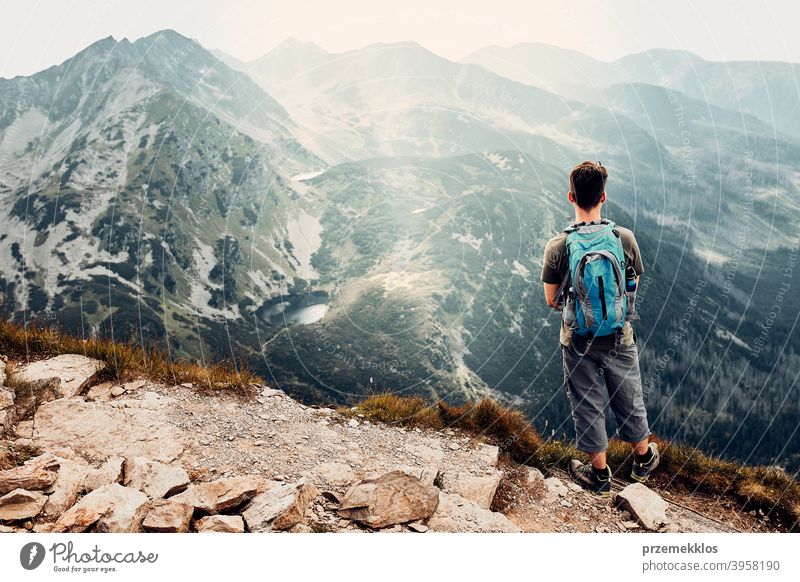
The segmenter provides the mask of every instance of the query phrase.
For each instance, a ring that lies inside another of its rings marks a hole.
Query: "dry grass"
[[[103,361],[106,365],[102,375],[108,379],[123,381],[143,376],[152,380],[173,384],[192,382],[199,390],[211,393],[222,390],[234,392],[243,396],[253,396],[254,385],[263,384],[262,380],[249,371],[241,362],[217,362],[206,365],[186,360],[173,359],[164,349],[156,348],[146,350],[137,344],[116,342],[106,338],[96,338],[82,339],[59,329],[46,327],[33,322],[25,327],[7,320],[0,320],[0,352],[12,359],[23,360],[35,359],[70,353],[80,354]]]
[[[554,465],[563,467],[570,458],[587,458],[569,442],[553,439],[543,439],[520,411],[509,409],[492,400],[484,399],[472,404],[454,406],[441,402],[433,405],[418,397],[406,398],[390,394],[382,394],[367,398],[352,409],[342,410],[349,415],[361,414],[371,420],[437,429],[448,427],[457,428],[496,444],[514,461],[546,470]],[[747,510],[755,509],[779,521],[790,531],[800,530],[800,483],[781,469],[761,466],[752,467],[708,455],[694,447],[653,437],[660,447],[662,458],[660,469],[653,477],[654,484],[665,489],[680,489],[733,499],[740,508]],[[612,438],[607,452],[610,465],[614,467],[615,474],[620,476],[629,474],[632,461],[630,445]]]

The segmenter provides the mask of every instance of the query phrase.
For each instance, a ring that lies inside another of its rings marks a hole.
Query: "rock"
[[[244,532],[244,521],[242,517],[237,515],[210,515],[197,520],[194,525],[195,531],[202,533],[214,532],[229,533],[240,533]]]
[[[88,471],[84,481],[84,491],[88,493],[105,485],[116,483],[121,483],[123,478],[123,472],[124,458],[117,456],[112,456],[105,461],[99,468],[90,468]]]
[[[545,479],[543,473],[539,469],[531,467],[527,467],[527,482],[529,486],[536,486],[543,485]]]
[[[565,484],[567,488],[571,491],[576,492],[581,492],[584,490],[581,486],[574,482],[570,481]]]
[[[0,359],[0,386],[4,386],[5,385],[7,380],[6,369],[6,361],[2,359]]]
[[[28,461],[23,465],[6,470],[0,472],[0,496],[16,489],[23,489],[31,491],[39,491],[47,489],[56,481],[59,462],[52,454],[45,454]]]
[[[33,415],[38,407],[41,403],[51,401],[60,397],[60,380],[56,377],[42,380],[31,382],[18,386],[15,390],[15,405],[13,409],[6,409],[7,413],[14,418],[26,418]]]
[[[147,512],[148,497],[142,492],[116,484],[101,486],[84,497],[58,518],[53,528],[54,532],[62,533],[67,532],[82,532],[94,526],[95,531],[113,533],[134,533],[140,531],[142,522]]]
[[[126,393],[126,389],[122,386],[116,385],[117,386],[113,386],[110,390],[110,395],[115,398],[119,397]]]
[[[5,521],[12,521],[28,519],[37,516],[42,510],[47,500],[47,496],[40,492],[36,491],[28,491],[24,489],[18,488],[0,497],[0,520]]]
[[[431,518],[426,522],[431,531],[446,532],[469,532],[492,533],[500,532],[517,533],[522,531],[503,514],[488,510],[464,498],[457,494],[440,492],[439,501],[436,511]]]
[[[9,409],[10,410],[0,410],[0,436],[13,425],[13,410]]]
[[[325,483],[334,486],[343,486],[348,485],[356,479],[356,475],[350,466],[346,464],[333,462],[319,464],[313,469],[313,473]]]
[[[425,525],[420,522],[411,522],[407,524],[407,527],[413,531],[420,533],[424,533],[428,531],[429,527]]]
[[[295,484],[277,484],[255,497],[241,514],[250,532],[276,531],[285,530],[299,523],[305,515],[309,505],[319,494],[317,488],[302,479]]]
[[[0,410],[8,408],[14,406],[15,400],[15,395],[12,391],[5,388],[0,387]]]
[[[615,495],[616,504],[629,512],[634,520],[646,529],[654,531],[668,523],[666,512],[668,505],[660,496],[641,483],[634,483],[626,487]]]
[[[387,473],[375,479],[365,479],[353,486],[345,495],[338,512],[340,516],[377,529],[397,524],[424,519],[431,516],[436,509],[439,501],[438,489],[398,470]]]
[[[58,378],[58,397],[63,398],[68,398],[78,394],[92,381],[96,378],[98,372],[106,366],[104,362],[81,355],[75,354],[64,354],[54,357],[27,364],[14,371],[12,375],[13,380],[32,382],[54,378]]]
[[[348,426],[353,429],[358,428],[359,424],[357,420],[356,419],[352,419],[348,422]]]
[[[498,446],[482,443],[478,445],[475,453],[474,453],[480,463],[485,464],[491,467],[497,467],[499,460],[499,455],[500,451]]]
[[[398,469],[409,475],[418,479],[423,483],[430,485],[433,485],[439,474],[439,468],[435,465],[429,465],[424,467],[419,467],[403,466]]]
[[[19,421],[14,428],[15,435],[19,438],[24,438],[31,439],[33,436],[33,421]]]
[[[112,403],[98,402],[86,402],[80,399],[61,399],[45,403],[38,408],[34,418],[34,441],[41,446],[67,446],[78,452],[97,458],[105,458],[116,455],[127,457],[142,456],[163,462],[172,461],[183,452],[184,446],[177,428],[162,421],[165,402],[153,398],[133,401],[131,407],[114,407],[125,401],[116,401]]]
[[[141,457],[132,457],[125,460],[123,472],[124,476],[123,485],[138,489],[152,498],[167,497],[185,490],[190,482],[188,473],[181,467],[168,465]]]
[[[569,490],[563,482],[559,479],[555,477],[550,477],[545,479],[544,478],[544,483],[547,488],[550,497],[566,496]]]
[[[0,534],[7,533],[22,533],[26,532],[26,530],[22,528],[10,527],[11,526],[0,525]]]
[[[496,492],[504,473],[495,470],[490,476],[474,476],[468,473],[458,473],[454,475],[445,474],[443,480],[443,487],[445,491],[458,494],[462,497],[477,504],[486,509],[490,508]]]
[[[189,526],[195,508],[190,505],[170,500],[159,499],[152,502],[145,518],[142,523],[142,527],[145,531],[167,533],[185,533],[189,531]]]
[[[86,465],[67,459],[59,458],[58,476],[53,486],[53,490],[48,499],[44,507],[44,514],[51,516],[60,515],[72,506],[76,501],[83,490],[85,478],[89,469]]]
[[[186,503],[206,513],[214,514],[223,512],[239,506],[255,497],[262,485],[262,479],[250,476],[224,478],[211,482],[193,483],[183,492],[170,498],[170,500]]]
[[[102,383],[91,386],[88,390],[85,395],[86,400],[90,401],[99,400],[107,400],[111,396],[111,392],[115,385],[113,382],[102,382]]]

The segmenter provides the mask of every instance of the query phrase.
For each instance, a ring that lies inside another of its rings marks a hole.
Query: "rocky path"
[[[589,495],[556,470],[545,476],[537,470],[501,460],[498,447],[453,430],[432,431],[373,423],[329,409],[303,406],[280,391],[261,386],[257,398],[246,401],[231,395],[203,396],[190,385],[169,386],[141,380],[120,384],[95,382],[98,363],[79,356],[18,368],[0,395],[0,411],[7,447],[34,449],[42,453],[21,466],[0,471],[0,531],[294,531],[515,532],[726,531],[721,524],[670,504],[642,485],[626,487],[616,502]]]

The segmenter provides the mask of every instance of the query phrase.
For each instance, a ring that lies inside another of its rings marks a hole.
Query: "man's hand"
[[[554,309],[559,310],[561,309],[561,305],[556,303],[556,297],[560,284],[556,284],[544,283],[544,292],[546,301],[549,306]]]

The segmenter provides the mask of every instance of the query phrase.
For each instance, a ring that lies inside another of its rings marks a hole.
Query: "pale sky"
[[[0,76],[27,75],[63,61],[94,41],[110,35],[131,40],[170,27],[210,48],[218,48],[245,61],[259,57],[288,37],[314,42],[335,53],[376,43],[414,40],[443,57],[458,59],[485,45],[509,46],[519,42],[543,42],[577,50],[604,60],[653,48],[683,48],[712,60],[778,60],[800,62],[800,35],[796,32],[800,18],[800,1],[789,0],[326,0],[0,0]]]

